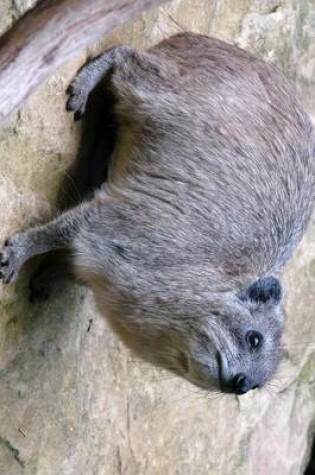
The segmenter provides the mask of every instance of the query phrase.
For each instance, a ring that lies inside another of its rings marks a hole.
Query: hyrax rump
[[[77,118],[84,114],[89,93],[104,77],[108,77],[115,100],[115,115],[118,126],[117,139],[107,182],[95,193],[93,198],[62,214],[50,223],[15,235],[8,240],[1,252],[1,276],[5,284],[15,279],[22,264],[32,256],[65,247],[72,252],[74,269],[93,289],[97,303],[121,338],[140,356],[153,363],[171,370],[200,387],[242,394],[265,383],[274,373],[280,358],[283,317],[280,305],[282,291],[278,276],[300,240],[307,225],[313,208],[315,173],[315,138],[310,121],[300,104],[290,83],[277,68],[229,44],[200,35],[188,33],[174,36],[146,52],[136,51],[127,46],[115,46],[83,67],[70,87],[67,108],[74,111]]]

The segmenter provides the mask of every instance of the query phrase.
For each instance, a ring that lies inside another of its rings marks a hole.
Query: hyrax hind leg
[[[170,65],[170,60],[166,61],[159,54],[137,51],[126,45],[118,45],[106,51],[89,62],[81,68],[68,88],[69,98],[67,102],[66,109],[73,112],[75,120],[79,120],[84,115],[89,94],[106,76],[111,75],[113,89],[116,94],[118,100],[129,99],[134,95],[138,97],[141,90],[142,101],[145,93],[152,93],[157,92],[157,88],[161,87],[165,79],[174,75],[177,68],[175,63]]]
[[[67,89],[69,96],[66,107],[67,111],[73,111],[75,120],[79,120],[82,116],[84,114],[88,97],[91,92],[103,78],[112,72],[115,65],[126,61],[129,56],[133,54],[132,50],[130,47],[123,45],[118,45],[106,51],[93,59],[81,68]]]

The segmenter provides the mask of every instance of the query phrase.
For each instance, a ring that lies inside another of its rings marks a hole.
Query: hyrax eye
[[[261,346],[263,341],[263,337],[259,332],[253,331],[251,331],[246,334],[246,340],[251,350],[258,350]]]

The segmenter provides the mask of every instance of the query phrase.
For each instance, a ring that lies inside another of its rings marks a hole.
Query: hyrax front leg
[[[14,282],[22,265],[32,257],[57,249],[67,248],[71,249],[72,242],[77,235],[82,224],[88,219],[90,211],[89,205],[83,205],[63,214],[59,217],[46,225],[33,228],[21,233],[15,234],[6,240],[4,247],[0,251],[0,279],[5,283]]]
[[[130,47],[123,45],[117,45],[93,59],[81,68],[68,88],[67,92],[69,96],[66,107],[67,111],[73,111],[75,120],[79,120],[84,114],[88,97],[90,93],[96,86],[110,71],[114,66],[116,64],[124,60],[133,53]]]

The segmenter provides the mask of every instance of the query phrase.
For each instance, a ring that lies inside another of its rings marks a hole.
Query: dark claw
[[[14,275],[14,272],[11,272],[9,275],[5,276],[1,271],[0,273],[1,278],[0,276],[1,280],[2,279],[4,284],[9,284],[12,279]]]
[[[68,111],[72,111],[71,102],[71,96],[66,103],[66,105],[65,109]]]
[[[73,86],[74,85],[70,84],[67,89],[66,92],[67,94],[71,95],[73,91]]]

